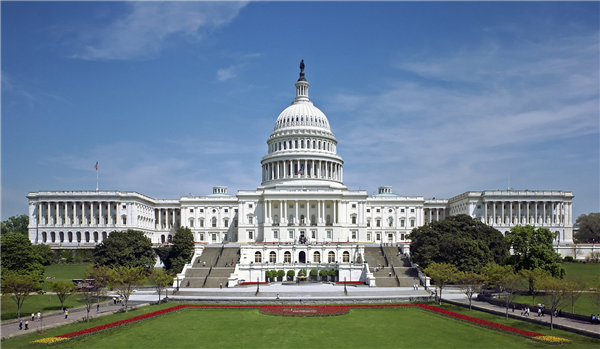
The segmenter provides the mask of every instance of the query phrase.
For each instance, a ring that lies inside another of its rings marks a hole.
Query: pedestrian
[[[19,330],[22,330],[23,326],[23,322],[24,321],[20,320],[19,325]]]
[[[31,320],[32,322],[35,321],[35,316],[33,312],[31,315]]]
[[[591,324],[594,324],[595,320],[595,318],[594,314],[591,314],[590,320]]]
[[[279,296],[279,294],[277,294],[276,297],[276,299],[280,299]]]
[[[114,295],[113,298],[112,297],[114,305],[116,305],[116,298]]]
[[[186,286],[187,287],[191,286],[190,285],[190,281],[188,279]]]
[[[219,284],[220,289],[222,289],[222,283]]]
[[[538,317],[540,317],[542,312],[541,309],[541,307],[538,307]]]
[[[38,311],[37,316],[38,321],[41,321],[41,316],[42,316],[41,312]]]
[[[392,275],[391,270],[389,273],[389,277],[393,276]]]
[[[65,319],[69,318],[68,317],[68,310],[65,310]]]
[[[25,324],[25,330],[28,330],[29,328],[29,321],[26,321]]]
[[[515,305],[513,302],[512,309],[513,314],[515,310]]]
[[[98,303],[97,306],[97,312],[99,312],[100,307]]]
[[[204,261],[203,263],[203,267],[205,267],[206,266],[206,262]]]
[[[233,266],[234,262],[234,259],[232,259],[231,263]]]

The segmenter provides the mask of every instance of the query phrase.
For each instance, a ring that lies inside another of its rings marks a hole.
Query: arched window
[[[46,232],[42,232],[42,240],[44,243],[47,242],[47,234]]]
[[[170,233],[167,238],[168,239],[168,243],[172,243],[172,236]]]
[[[63,243],[64,241],[64,232],[59,232],[59,234],[60,242]]]
[[[288,251],[287,250],[284,254],[284,262],[289,263],[291,263],[291,253]]]
[[[388,220],[388,225],[389,227],[393,227],[393,217],[389,217]]]
[[[272,263],[276,263],[276,252],[272,251],[269,254],[269,262]]]
[[[107,238],[107,232],[103,232],[102,235],[102,241],[106,240]]]
[[[321,262],[320,253],[321,252],[315,251],[313,255],[313,262],[315,263],[319,263]]]
[[[81,241],[81,232],[77,232],[76,235],[77,242],[80,243]]]
[[[211,220],[212,227],[216,227],[217,225],[217,218],[215,217],[214,216]]]
[[[165,236],[163,233],[161,236],[161,243],[165,243]]]
[[[68,232],[68,242],[73,242],[73,234],[72,232]]]
[[[255,254],[255,263],[262,263],[262,256],[261,252],[258,252],[258,250]]]
[[[328,263],[334,263],[335,261],[335,253],[333,251],[329,251],[328,254]]]
[[[93,237],[94,235],[94,242],[98,242],[99,235],[98,232],[94,232]]]
[[[90,234],[89,232],[85,232],[85,242],[88,243],[90,242]]]
[[[343,254],[343,262],[347,262],[345,263],[349,262],[349,253],[348,251],[344,251]]]

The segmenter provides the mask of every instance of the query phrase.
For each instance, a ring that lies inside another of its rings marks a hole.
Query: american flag
[[[98,161],[97,161],[94,167],[96,171],[97,169],[98,171]]]
[[[298,171],[297,172],[298,175],[302,175],[303,173],[303,169],[304,165],[300,165],[300,167]]]

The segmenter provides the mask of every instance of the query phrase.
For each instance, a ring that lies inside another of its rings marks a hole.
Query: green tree
[[[554,313],[560,305],[567,301],[569,296],[567,291],[568,287],[568,280],[561,280],[550,277],[548,277],[541,281],[540,285],[544,290],[544,297],[545,303],[550,310],[550,314],[551,318],[550,327],[553,331],[553,317]]]
[[[521,274],[510,272],[501,276],[498,282],[498,285],[500,289],[500,297],[504,302],[506,310],[506,319],[508,319],[508,311],[509,307],[514,301],[517,295],[517,292],[522,290],[526,288],[526,281]]]
[[[440,263],[432,262],[429,266],[423,270],[432,280],[436,286],[440,289],[439,301],[439,305],[441,305],[443,288],[449,284],[455,281],[458,271],[456,267],[450,264],[446,263]]]
[[[95,293],[96,295],[95,288],[96,286],[91,285],[85,281],[82,286],[78,288],[79,294],[79,300],[82,301],[86,310],[86,321],[89,322],[89,317],[92,305],[95,303]]]
[[[164,269],[169,270],[171,266],[170,263],[169,257],[171,253],[172,247],[172,245],[161,245],[163,246],[156,247],[155,246],[154,251],[158,256],[160,260],[163,264],[164,265]]]
[[[38,244],[36,245],[32,245],[34,249],[39,255],[41,258],[41,265],[46,266],[54,264],[56,260],[56,253],[51,249],[49,245],[45,244]]]
[[[271,277],[272,279],[272,272],[269,270],[265,270],[265,280],[267,280],[268,281]]]
[[[480,272],[482,267],[491,262],[503,264],[508,255],[508,249],[499,231],[465,214],[452,216],[440,222],[433,222],[412,230],[410,235],[411,241],[410,250],[413,261],[423,268],[428,267],[432,262],[453,264],[459,271],[469,271]]]
[[[121,266],[130,267],[140,267],[149,272],[154,266],[156,256],[152,248],[151,240],[142,232],[134,230],[129,230],[125,231],[114,231],[110,233],[107,239],[95,247],[94,252],[95,266],[107,266],[112,268]]]
[[[600,213],[591,213],[587,215],[583,214],[578,217],[576,221],[579,225],[579,230],[575,235],[575,239],[580,242],[590,243],[594,241],[596,242],[600,242]]]
[[[278,270],[277,273],[278,278],[281,278],[280,281],[284,279],[283,278],[285,275],[285,271],[283,270]]]
[[[18,274],[36,275],[40,282],[44,273],[44,268],[42,265],[42,259],[35,249],[27,236],[22,234],[12,233],[0,235],[1,255],[2,273],[8,271],[12,271]]]
[[[155,268],[151,273],[149,278],[151,283],[154,284],[158,294],[158,304],[161,300],[161,295],[162,291],[173,284],[174,277],[161,268]]]
[[[540,290],[539,286],[541,281],[551,276],[550,272],[547,271],[540,268],[536,268],[532,270],[528,269],[522,269],[518,272],[527,280],[529,288],[529,292],[532,296],[532,305],[535,305],[535,299],[536,295]]]
[[[146,272],[144,268],[140,266],[136,267],[120,266],[113,269],[109,278],[109,284],[113,287],[118,290],[119,294],[124,297],[125,311],[128,312],[128,301],[136,286],[143,284],[146,280]]]
[[[332,277],[332,281],[335,281],[335,277],[338,275],[338,271],[339,270],[331,268],[333,269],[329,269],[327,273],[328,273],[328,276]]]
[[[328,272],[326,269],[321,269],[319,272],[319,276],[321,276],[322,281],[326,281],[327,280]]]
[[[484,275],[469,271],[465,272],[458,272],[456,275],[456,281],[463,292],[468,298],[469,302],[469,309],[472,310],[472,298],[476,292],[478,292],[483,286],[486,279]]]
[[[524,269],[532,270],[538,268],[548,271],[554,277],[561,278],[565,275],[566,271],[561,265],[562,259],[560,255],[554,251],[553,244],[554,234],[550,232],[547,228],[535,228],[529,225],[524,226],[514,226],[505,238],[508,245],[512,247],[512,255],[507,259],[508,264],[513,265],[516,271]]]
[[[169,266],[168,270],[173,274],[180,273],[187,262],[190,262],[194,252],[194,247],[195,245],[192,231],[186,227],[179,227],[177,230],[173,238],[173,244],[169,254]]]
[[[99,305],[99,301],[101,297],[106,293],[107,285],[109,284],[112,273],[111,268],[104,266],[97,266],[99,267],[87,268],[84,275],[85,279],[93,279],[93,287],[90,291],[97,300],[97,304]]]
[[[596,313],[600,313],[600,276],[597,276],[590,285],[589,291],[587,294],[588,296],[596,306]]]
[[[50,282],[49,287],[50,290],[55,293],[59,300],[61,304],[61,310],[64,306],[64,301],[70,296],[78,290],[72,282],[61,280],[57,280],[59,281],[54,281]]]
[[[13,299],[17,306],[17,313],[19,320],[22,306],[26,298],[33,292],[41,288],[40,280],[35,275],[19,274],[9,271],[2,273],[1,291],[3,295],[9,295]]]
[[[514,267],[510,265],[504,265],[502,266],[495,263],[488,263],[483,269],[482,267],[482,272],[485,276],[488,287],[492,288],[499,287],[500,281],[504,275],[514,273]]]
[[[565,283],[565,291],[567,296],[567,300],[571,303],[571,313],[574,313],[574,305],[580,296],[582,295],[585,288],[585,282],[580,279],[567,279]]]
[[[1,234],[10,233],[16,233],[24,235],[28,237],[29,233],[28,234],[29,216],[24,214],[25,215],[13,216],[9,217],[7,220],[2,222],[2,229]]]
[[[295,271],[293,270],[288,270],[287,274],[288,280],[293,280],[293,279],[295,275]]]

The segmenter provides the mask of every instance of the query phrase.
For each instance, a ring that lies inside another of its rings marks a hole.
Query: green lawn
[[[60,344],[60,348],[191,348],[411,348],[547,348],[547,345],[525,338],[488,329],[416,308],[351,309],[350,314],[341,316],[320,318],[295,318],[271,316],[259,314],[258,309],[197,309],[189,308],[179,311]],[[176,304],[163,304],[158,306],[145,307],[126,314],[118,314],[87,323],[80,323],[48,331],[43,337],[36,333],[2,342],[3,348],[32,348],[38,346],[28,343],[33,340],[76,331],[171,306]],[[600,341],[557,330],[551,332],[547,328],[511,319],[510,325],[521,329],[559,336],[573,340],[573,348],[598,348]],[[455,307],[449,307],[453,310],[463,311],[472,316],[493,317],[493,321],[502,323],[503,318]]]
[[[600,277],[600,263],[585,263],[587,264],[579,263],[563,263],[562,265],[567,271],[566,278],[575,278],[584,280],[588,287],[595,278]]]
[[[46,279],[44,283],[43,289],[48,292],[49,282],[61,280],[70,281],[73,279],[79,279],[83,278],[86,269],[92,265],[90,264],[56,264],[45,267],[44,278],[50,277],[55,279]]]

